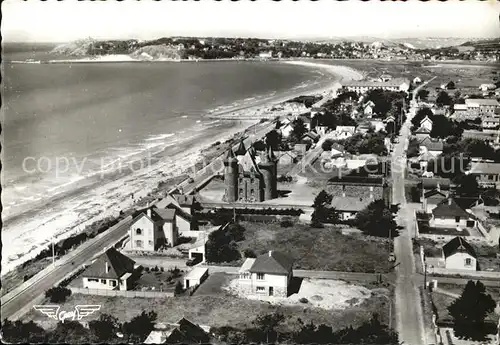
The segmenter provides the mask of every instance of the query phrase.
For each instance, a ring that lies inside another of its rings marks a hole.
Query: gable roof
[[[450,241],[443,246],[443,251],[445,258],[446,258],[452,255],[457,252],[465,252],[474,257],[475,258],[477,258],[477,256],[474,249],[466,240],[461,237],[456,237]]]
[[[185,219],[185,220],[190,221],[193,219],[193,216],[190,214],[184,211],[183,209],[176,205],[172,203],[168,205],[167,206],[166,208],[170,209],[175,210],[175,215]]]
[[[177,194],[173,196],[181,207],[190,206],[188,207],[193,206],[193,205],[196,201],[194,195]],[[231,151],[232,153],[232,150],[228,150]]]
[[[162,209],[162,208],[166,208],[169,204],[173,204],[177,206],[180,206],[176,198],[175,199],[172,195],[168,194],[167,196],[155,204],[156,207]]]
[[[417,134],[423,133],[427,134],[431,133],[431,130],[426,127],[422,126],[418,128],[415,132]]]
[[[338,211],[351,212],[358,212],[366,208],[373,200],[369,198],[349,197],[332,197],[331,207]]]
[[[271,251],[257,257],[249,271],[255,273],[281,274],[289,274],[292,270],[293,263],[293,259],[286,255],[280,252],[275,251]]]
[[[440,189],[448,189],[450,188],[451,180],[447,178],[442,178],[436,177],[434,178],[422,178],[421,181],[422,188],[426,189],[430,189],[437,188],[439,184]]]
[[[500,175],[500,163],[493,163],[482,162],[478,163],[472,163],[472,166],[469,172],[469,173],[474,174],[495,174]]]
[[[160,220],[165,221],[173,221],[175,217],[175,209],[168,208],[166,209],[159,209],[155,207],[154,207],[151,212],[152,218],[155,222]]]
[[[420,124],[424,123],[424,122],[428,121],[432,124],[433,122],[428,116],[427,114],[420,122]]]
[[[239,144],[237,149],[234,152],[236,156],[241,156],[245,154],[247,150],[246,149],[243,140],[241,140]]]
[[[459,206],[453,198],[447,198],[437,205],[437,207],[432,210],[433,216],[443,218],[448,218],[461,217],[470,218],[470,215]]]
[[[334,142],[331,147],[332,150],[336,150],[340,152],[345,152],[345,147],[342,145],[338,143]]]
[[[134,218],[131,224],[131,226],[136,223],[136,222],[142,218],[146,218],[147,219],[153,223],[155,222],[152,218],[148,216],[145,212],[142,212]]]
[[[111,278],[118,279],[126,273],[131,273],[134,269],[135,261],[131,259],[119,252],[114,248],[113,246],[95,260],[82,274],[83,277],[102,278]],[[109,271],[106,273],[106,261],[108,264]]]
[[[424,198],[436,197],[440,197],[440,195],[443,199],[447,197],[447,195],[439,190],[437,189],[433,189],[425,193],[424,194]]]
[[[442,151],[444,146],[443,142],[440,140],[434,140],[429,137],[425,137],[420,143],[419,146],[421,146],[425,147],[430,151]]]

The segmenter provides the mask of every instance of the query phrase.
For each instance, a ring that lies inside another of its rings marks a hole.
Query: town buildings
[[[493,188],[500,189],[500,163],[484,162],[472,162],[470,170],[466,173],[476,177],[479,185],[486,188]]]
[[[476,226],[476,222],[472,216],[460,207],[452,197],[448,197],[448,198],[439,203],[436,207],[431,210],[432,216],[430,223],[431,227],[459,228],[471,228]]]
[[[293,259],[287,255],[283,253],[275,251],[270,251],[255,258],[247,258],[239,270],[239,277],[238,282],[239,286],[245,294],[250,295],[273,296],[284,297],[288,297],[288,288],[293,276],[292,268],[293,264]]]
[[[134,219],[130,227],[129,234],[130,235],[127,250],[150,251],[156,251],[165,246],[176,246],[178,236],[178,229],[176,221],[176,209],[160,209],[156,207],[152,207],[141,213]]]
[[[475,271],[477,268],[477,255],[474,249],[464,238],[460,237],[456,237],[444,245],[442,249],[444,263],[446,269],[469,270]]]
[[[246,149],[242,141],[235,153],[230,149],[224,161],[225,168],[224,172],[225,190],[224,200],[227,202],[235,202],[239,201],[252,202],[259,202],[272,199],[277,197],[277,164],[278,160],[269,146],[259,157],[253,147]]]
[[[410,81],[405,78],[396,78],[385,81],[370,81],[366,80],[360,81],[348,81],[343,83],[342,87],[345,91],[349,91],[358,93],[362,94],[370,90],[379,89],[390,91],[394,91],[398,92],[400,91],[404,92],[408,92],[410,85]]]
[[[91,265],[86,268],[82,274],[82,282],[84,288],[95,289],[118,290],[127,290],[128,286],[127,282],[134,272],[135,266],[135,262],[112,247],[94,261]]]

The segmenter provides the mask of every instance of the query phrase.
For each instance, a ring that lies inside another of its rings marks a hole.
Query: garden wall
[[[102,296],[116,296],[130,298],[142,297],[143,298],[161,298],[174,297],[176,293],[172,292],[167,292],[145,291],[124,291],[116,290],[94,289],[70,287],[70,290],[75,294],[95,295]]]

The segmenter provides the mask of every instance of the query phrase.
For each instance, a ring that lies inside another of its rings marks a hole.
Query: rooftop
[[[365,80],[359,81],[348,81],[344,82],[343,86],[358,87],[398,87],[404,83],[408,84],[409,86],[410,82],[408,79],[404,78],[395,78],[393,79],[385,82],[377,81],[369,81]]]
[[[467,105],[471,105],[496,106],[500,106],[499,102],[495,99],[476,99],[468,98],[470,99],[466,99],[465,101]]]
[[[457,236],[443,246],[443,252],[445,257],[448,257],[452,255],[457,252],[464,252],[476,258],[477,256],[473,247],[466,241],[461,237]]]
[[[175,217],[176,210],[174,209],[166,208],[168,209],[161,209],[154,207],[152,210],[152,219],[155,221],[160,220],[169,221],[173,221]]]
[[[204,267],[196,267],[194,268],[183,278],[188,279],[199,280],[204,274],[208,272],[208,268]]]
[[[450,218],[459,217],[470,218],[470,215],[459,206],[453,198],[447,198],[437,205],[437,207],[432,210],[432,214],[436,217],[441,218]]]
[[[131,273],[134,269],[135,261],[134,261],[116,250],[113,246],[96,259],[82,274],[83,277],[102,278],[113,278],[118,279],[126,273]],[[106,273],[106,267],[108,270]]]
[[[289,274],[292,270],[293,263],[293,259],[287,255],[280,252],[274,251],[268,251],[270,252],[261,255],[256,258],[252,266],[249,271],[255,273],[282,274]]]
[[[500,163],[486,163],[483,162],[479,163],[472,163],[471,169],[470,169],[469,173],[476,174],[496,174],[500,175]]]
[[[337,211],[358,212],[364,209],[374,200],[369,198],[349,197],[332,197],[331,207],[337,210]]]

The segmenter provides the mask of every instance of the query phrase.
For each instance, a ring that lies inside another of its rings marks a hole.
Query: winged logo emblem
[[[67,319],[74,321],[78,321],[85,317],[90,315],[97,311],[101,309],[101,305],[79,305],[75,306],[74,310],[70,311],[60,311],[60,305],[36,305],[32,307],[38,311],[55,320],[63,322]]]

